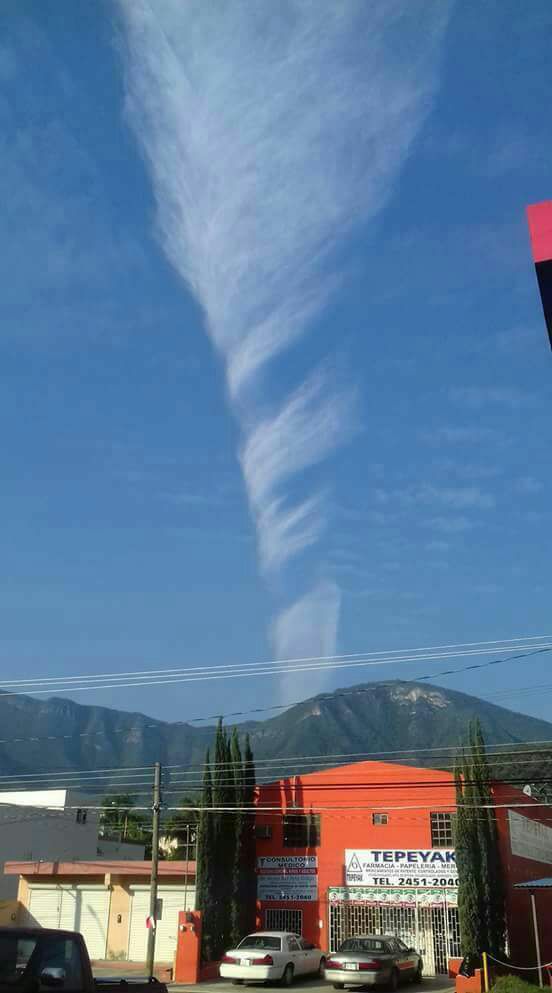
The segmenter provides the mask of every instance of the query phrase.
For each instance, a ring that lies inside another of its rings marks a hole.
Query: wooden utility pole
[[[158,877],[159,847],[160,814],[161,804],[161,764],[156,762],[154,768],[153,801],[152,810],[153,814],[152,823],[151,877],[150,890],[149,924],[147,946],[147,976],[152,979],[154,972],[156,931],[157,923],[157,899]]]

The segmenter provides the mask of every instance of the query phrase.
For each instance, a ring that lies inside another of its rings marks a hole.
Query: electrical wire
[[[44,788],[44,779],[50,781],[55,777],[57,788],[72,789],[89,786],[95,779],[118,787],[124,785],[119,777],[127,781],[126,785],[149,785],[151,780],[143,777],[152,771],[152,766],[126,767],[117,766],[77,771],[52,770],[33,774],[12,774],[0,778],[0,790],[10,788],[13,793],[23,786],[28,789],[33,785]],[[307,768],[312,764],[339,766],[339,759],[357,760],[348,763],[351,767],[349,775],[358,775],[358,758],[371,759],[391,756],[394,760],[398,755],[439,756],[445,759],[459,750],[457,745],[414,749],[368,752],[317,753],[305,756],[298,755],[275,759],[259,759],[255,761],[256,770],[261,776],[270,774],[269,782],[302,773],[276,774],[276,770],[292,765]],[[511,741],[494,743],[486,748],[487,759],[499,758],[501,762],[491,761],[491,767],[529,764],[548,756],[552,757],[552,739],[541,740],[521,741],[514,749]],[[171,784],[180,783],[183,789],[202,785],[202,765],[190,766],[183,764],[164,765],[163,771],[169,774]],[[229,761],[210,763],[210,769],[229,774],[220,781],[234,783],[231,773],[236,763]],[[437,758],[438,770],[454,769]],[[346,783],[347,775],[341,766],[342,781]],[[502,762],[505,756],[513,757]],[[528,755],[528,760],[522,758]],[[190,781],[189,777],[196,777]]]
[[[227,670],[296,663],[330,662],[360,658],[376,658],[376,664],[380,664],[379,660],[387,656],[402,655],[408,660],[404,653],[431,652],[445,650],[483,647],[492,645],[500,646],[489,651],[516,651],[526,643],[538,641],[552,641],[552,634],[537,636],[522,636],[515,638],[449,644],[406,649],[383,650],[375,652],[363,652],[266,660],[244,663],[214,664],[210,666],[175,667],[166,669],[134,670],[117,673],[106,673],[71,676],[36,677],[29,679],[3,680],[1,686],[38,685],[48,683],[76,683],[87,680],[114,679],[120,680],[126,677],[146,678],[150,675],[169,675],[197,672],[201,673],[218,670]],[[511,649],[501,647],[514,644]],[[390,657],[390,662],[396,661]],[[478,654],[477,650],[472,654]]]
[[[306,665],[286,665],[280,662],[272,663],[260,663],[274,666],[269,670],[257,669],[251,672],[246,668],[247,664],[236,664],[236,671],[219,671],[215,668],[211,671],[202,670],[200,675],[181,675],[151,679],[147,676],[129,681],[120,681],[117,675],[110,676],[110,681],[106,683],[93,682],[88,685],[75,685],[70,682],[60,686],[55,686],[55,692],[81,692],[95,690],[133,687],[137,688],[156,685],[171,685],[177,683],[202,682],[223,679],[280,675],[294,672],[335,671],[340,669],[406,663],[415,663],[419,661],[436,661],[446,658],[450,658],[494,654],[497,649],[486,649],[448,652],[437,654],[415,655],[391,658],[369,659],[365,656],[361,661],[342,661],[318,662]],[[52,687],[36,689],[32,686],[16,683],[28,693],[35,695],[52,695]],[[548,642],[531,652],[513,657],[519,658],[552,650],[552,642]],[[20,695],[20,691],[1,692],[3,699]],[[518,652],[519,644],[512,648],[501,648],[502,653]],[[77,679],[81,677],[66,677]]]
[[[520,662],[524,660],[552,650],[552,646],[544,646],[509,658],[488,660],[484,662],[415,677],[407,680],[401,680],[400,684],[414,684],[465,672],[479,670],[492,666]],[[165,725],[157,721],[139,726],[115,729],[101,729],[91,732],[74,732],[70,734],[22,737],[0,739],[0,744],[65,740],[109,734],[130,734],[152,729],[158,730]],[[245,716],[288,709],[306,702],[302,700],[296,700],[281,704],[217,714],[206,715],[172,723],[170,727],[184,726],[194,723]],[[372,693],[377,683],[317,696],[313,699],[319,703],[329,699],[333,700],[363,693]],[[0,698],[5,698],[5,693]]]

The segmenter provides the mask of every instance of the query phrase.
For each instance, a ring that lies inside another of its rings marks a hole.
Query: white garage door
[[[31,888],[27,918],[27,922],[47,928],[75,930],[83,934],[91,959],[105,959],[106,950],[109,904],[109,891],[102,887],[81,887],[41,886]]]
[[[158,907],[155,952],[155,961],[172,963],[176,949],[178,929],[178,913],[184,909],[193,910],[195,905],[195,889],[189,886],[185,892],[184,886],[176,887],[159,887],[158,892]],[[142,962],[146,960],[147,940],[146,920],[149,914],[149,890],[137,888],[133,890],[131,907],[128,956],[129,960]]]
[[[58,886],[47,887],[42,886],[31,889],[26,923],[30,926],[37,925],[44,928],[63,929],[72,929],[74,918],[74,901],[68,894],[67,890]]]
[[[108,927],[109,901],[109,891],[105,889],[94,889],[82,887],[77,890],[74,930],[80,931],[85,940],[91,960],[105,959]]]

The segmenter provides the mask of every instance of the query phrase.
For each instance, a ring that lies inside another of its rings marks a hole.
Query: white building
[[[78,791],[64,789],[0,792],[0,901],[16,899],[18,879],[3,874],[4,863],[8,861],[41,862],[69,862],[94,861],[100,858],[115,858],[119,860],[140,860],[144,858],[144,846],[98,838],[99,812],[86,809],[90,799]]]
[[[0,792],[0,900],[16,899],[18,880],[2,874],[5,861],[18,860],[36,862],[57,860],[70,861],[93,860],[97,858],[99,813],[86,810],[86,799],[81,793],[63,789],[52,790]]]

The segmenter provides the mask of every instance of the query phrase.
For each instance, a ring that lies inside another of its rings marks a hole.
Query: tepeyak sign
[[[386,849],[358,850],[345,850],[345,885],[415,887],[428,888],[451,886],[455,887],[459,884],[454,849],[420,849],[414,850]]]

